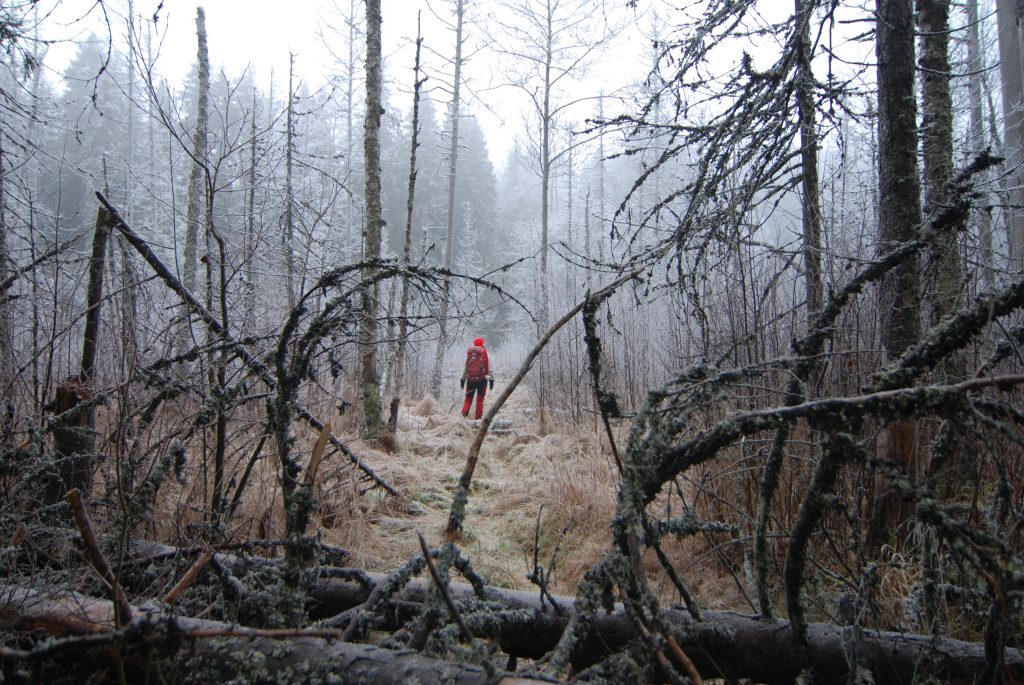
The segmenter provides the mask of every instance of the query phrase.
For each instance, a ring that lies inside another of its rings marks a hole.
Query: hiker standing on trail
[[[464,371],[459,385],[465,389],[465,400],[461,412],[463,416],[468,416],[474,393],[476,396],[476,405],[475,418],[478,420],[482,418],[484,398],[489,385],[492,390],[494,381],[490,371],[488,354],[482,337],[476,337],[468,348]]]

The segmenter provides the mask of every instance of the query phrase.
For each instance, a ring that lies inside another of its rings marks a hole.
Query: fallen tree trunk
[[[446,685],[520,685],[543,682],[538,680],[488,674],[483,667],[431,659],[411,650],[389,650],[365,644],[338,642],[339,630],[253,630],[222,623],[167,614],[158,610],[132,609],[136,617],[121,630],[114,630],[114,606],[108,601],[69,593],[51,597],[32,589],[0,584],[0,620],[16,627],[46,630],[56,636],[89,636],[88,640],[49,641],[36,650],[0,649],[0,661],[53,657],[56,653],[80,648],[102,647],[106,658],[122,660],[132,670],[144,674],[151,666],[144,655],[153,647],[165,648],[173,641],[183,646],[176,657],[182,661],[182,668],[161,668],[161,675],[172,682],[222,682],[230,678],[252,683],[278,683],[290,676],[297,682],[375,683],[381,685],[414,683]]]
[[[699,623],[682,609],[668,609],[665,613],[676,639],[705,678],[747,679],[772,685],[793,682],[802,670],[811,668],[819,682],[842,682],[851,674],[847,655],[856,652],[860,666],[871,671],[876,685],[907,685],[921,681],[928,674],[955,685],[973,685],[986,667],[984,644],[898,632],[864,631],[855,645],[853,628],[818,623],[809,625],[807,645],[795,641],[787,621],[764,622],[752,617],[730,612],[702,611]],[[561,611],[541,610],[539,594],[487,587],[487,598],[516,611],[506,612],[498,626],[497,642],[508,655],[526,658],[539,658],[553,650],[575,612],[572,598],[554,597]],[[573,666],[578,670],[600,661],[638,637],[637,629],[619,606],[613,613],[597,615],[592,631],[573,655]],[[363,603],[370,592],[355,582],[323,578],[315,588],[315,616],[330,616]],[[419,612],[432,585],[427,579],[413,579],[389,606],[400,624]],[[1006,649],[1004,656],[1007,667],[1018,679],[1024,678],[1024,655],[1020,650]],[[471,585],[451,584],[451,594],[456,600],[476,597]],[[369,573],[369,577],[379,583],[386,577]]]
[[[810,668],[824,682],[840,682],[850,675],[849,655],[856,653],[858,664],[872,673],[875,685],[909,685],[929,675],[955,685],[973,685],[986,668],[984,644],[907,633],[864,630],[857,639],[853,628],[821,623],[809,624],[807,645],[795,641],[788,621],[766,621],[733,612],[701,611],[702,621],[695,621],[686,610],[670,608],[664,612],[676,640],[691,658],[704,678],[745,678],[770,685],[792,683],[801,671]],[[539,659],[553,650],[575,613],[573,598],[554,596],[555,610],[549,601],[543,609],[538,592],[525,592],[487,586],[486,599],[505,609],[497,620],[475,622],[470,616],[466,622],[478,637],[494,638],[502,650],[512,657]],[[601,661],[639,636],[635,626],[620,606],[614,612],[597,615],[590,632],[571,657],[577,671]],[[313,589],[311,619],[325,619],[364,604],[373,588],[354,581],[322,576]],[[385,612],[391,619],[386,629],[396,629],[421,613],[433,584],[430,579],[414,578],[388,602]],[[133,541],[129,548],[134,559],[173,553],[174,548],[143,541]],[[1019,679],[1024,679],[1024,653],[1008,648],[1004,653],[1005,666]],[[458,602],[478,598],[470,584],[450,584],[451,597]],[[232,554],[217,554],[218,561],[230,568],[252,563]],[[378,585],[388,579],[384,574],[359,574]]]

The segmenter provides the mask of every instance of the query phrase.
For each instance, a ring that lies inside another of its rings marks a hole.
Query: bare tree
[[[967,59],[969,72],[968,83],[970,106],[970,142],[969,151],[976,156],[986,149],[986,143],[982,78],[985,71],[985,61],[980,38],[980,22],[978,8],[978,0],[968,0],[966,5],[967,15]],[[992,215],[986,193],[975,212],[980,248],[979,253],[982,281],[985,287],[990,289],[994,285],[993,240]]]
[[[915,75],[914,15],[911,0],[877,0],[877,23],[879,166],[879,253],[886,253],[915,238],[921,219]],[[892,271],[883,283],[879,313],[882,343],[890,360],[896,360],[920,339],[920,274],[916,260],[910,257]],[[876,499],[873,513],[874,543],[881,544],[886,538],[886,534],[911,518],[906,504],[885,480],[881,479],[876,485]],[[913,475],[916,468],[917,434],[916,423],[896,420],[883,435],[879,451]]]
[[[595,99],[594,94],[576,95],[570,90],[574,80],[584,76],[592,62],[616,33],[603,9],[596,11],[593,3],[583,0],[511,0],[504,5],[508,15],[495,17],[496,31],[495,48],[499,55],[508,59],[513,72],[509,77],[509,84],[524,93],[528,101],[529,125],[536,135],[531,140],[529,154],[540,181],[540,227],[537,334],[541,336],[548,327],[550,306],[549,260],[551,251],[550,223],[552,181],[557,167],[564,162],[572,146],[581,143],[570,139],[557,141],[558,126],[564,126],[572,110],[582,102]],[[548,394],[547,368],[543,357],[540,362],[537,388],[541,431],[546,430]]]
[[[419,108],[422,86],[427,78],[420,76],[420,58],[423,39],[420,30],[420,18],[418,13],[417,22],[416,53],[414,70],[413,109],[411,127],[410,160],[406,209],[406,220],[401,263],[404,269],[408,269],[411,263],[414,205],[417,174],[417,151],[420,131]],[[402,393],[404,389],[404,378],[406,359],[406,349],[408,342],[408,316],[410,293],[408,274],[403,274],[398,315],[398,331],[394,364],[393,398],[391,403],[389,423],[391,432],[396,433],[398,413]],[[444,299],[448,302],[450,284],[445,288]],[[446,320],[443,315],[441,321]]]
[[[295,104],[294,64],[295,60],[294,53],[289,53],[288,98],[286,109],[285,158],[285,185],[284,214],[282,222],[282,252],[284,257],[286,298],[289,310],[295,306],[295,252],[294,245],[295,223],[295,198],[293,186],[293,162],[295,150],[295,130],[294,126]]]
[[[209,58],[204,8],[197,7],[196,19],[197,35],[197,60],[198,70],[196,123],[191,135],[192,143],[192,164],[188,188],[185,244],[182,269],[184,286],[190,290],[196,291],[196,278],[199,226],[203,212],[201,203],[205,195],[203,188],[203,165],[207,155],[209,91]]]
[[[928,215],[936,214],[948,207],[954,178],[953,167],[953,114],[950,88],[949,39],[949,0],[918,0],[917,7],[918,23],[921,29],[922,105],[923,121],[921,131],[925,201],[924,211]],[[958,309],[962,282],[959,236],[961,227],[952,225],[950,233],[934,237],[931,260],[935,266],[936,292],[933,299],[933,318],[937,321]]]
[[[823,290],[821,260],[822,228],[822,216],[818,178],[818,142],[814,96],[814,77],[811,60],[813,55],[810,37],[811,22],[815,4],[812,0],[795,0],[795,28],[794,32],[796,65],[796,96],[799,114],[802,191],[802,206],[804,278],[807,301],[807,318],[809,326],[822,307]]]
[[[1024,270],[1024,213],[1018,209],[1024,206],[1024,67],[1022,61],[1021,9],[1017,4],[1008,2],[996,2],[1002,97],[1004,154],[1007,159],[1008,174],[1006,178],[1010,205],[1007,216],[1009,269],[1014,272]]]
[[[367,33],[366,38],[366,110],[364,126],[365,199],[366,203],[364,258],[371,262],[380,256],[383,223],[381,203],[380,156],[380,125],[382,110],[381,85],[381,21],[380,0],[366,0]],[[374,283],[361,291],[360,366],[364,428],[370,436],[378,437],[381,427],[381,406],[376,355],[377,337],[378,285]],[[372,280],[373,267],[368,267],[363,278]]]
[[[453,70],[452,97],[449,108],[450,126],[449,133],[450,137],[448,167],[448,200],[446,224],[444,268],[448,271],[452,269],[455,246],[455,228],[457,165],[459,148],[459,126],[461,107],[461,95],[464,37],[465,0],[455,0],[455,24],[454,28],[455,42],[455,54],[452,62]],[[444,357],[448,344],[448,319],[450,303],[450,280],[446,280],[439,314],[439,333],[431,378],[431,392],[437,399],[441,397],[442,376]]]

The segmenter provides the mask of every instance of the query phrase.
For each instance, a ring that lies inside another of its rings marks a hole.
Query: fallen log
[[[110,635],[107,657],[127,659],[136,670],[147,667],[129,647],[153,647],[172,639],[189,641],[188,680],[213,683],[222,673],[245,674],[254,682],[274,682],[275,674],[299,668],[308,680],[331,676],[342,682],[412,683],[494,683],[481,667],[429,659],[409,650],[393,650],[338,641],[341,630],[259,630],[163,613],[160,609],[132,608],[133,622],[116,631],[111,602],[69,593],[53,596],[17,586],[0,585],[0,622],[22,629],[42,629],[55,636]],[[820,682],[842,682],[847,676],[851,629],[819,624],[809,626],[807,646],[797,645],[786,622],[763,623],[746,616],[724,612],[704,612],[705,621],[695,623],[681,610],[669,610],[666,615],[673,624],[673,633],[704,677],[748,678],[757,683],[792,683],[801,671],[811,668]],[[861,666],[871,671],[876,684],[910,684],[930,675],[949,683],[973,683],[984,668],[984,646],[955,640],[890,632],[865,631],[858,649]],[[498,637],[502,648],[512,655],[536,658],[552,648],[571,616],[571,603],[565,598],[555,598],[565,612],[541,611],[535,595],[488,587],[491,598],[523,611],[511,611]],[[597,617],[593,633],[581,648],[577,667],[615,650],[637,636],[627,617],[619,610]],[[416,580],[390,605],[398,617],[415,614],[427,589],[426,581]],[[331,591],[333,601],[350,604],[367,592],[353,583],[326,582],[321,596]],[[1024,677],[1024,657],[1019,650],[1005,650],[1005,662],[1013,679]],[[32,658],[32,651],[7,650],[0,655],[3,659]],[[468,586],[453,584],[452,595],[461,599],[473,591]],[[506,676],[497,681],[503,685],[539,682]],[[46,642],[43,649],[48,655],[60,648],[60,643]],[[255,670],[245,672],[247,663]]]
[[[176,656],[184,663],[182,668],[160,670],[164,679],[173,682],[221,682],[230,679],[254,683],[279,683],[288,675],[300,682],[375,683],[381,685],[409,683],[467,685],[525,685],[544,681],[490,673],[480,666],[448,662],[423,656],[411,650],[388,650],[370,645],[339,642],[340,630],[253,630],[217,622],[173,615],[156,608],[132,608],[133,620],[122,629],[115,630],[113,603],[71,593],[49,596],[36,590],[0,584],[0,621],[17,627],[43,629],[55,636],[91,636],[87,643],[68,639],[65,649],[102,646],[105,658],[121,661],[138,673],[148,672],[147,655],[152,647],[165,648],[175,642],[182,646]],[[38,651],[5,649],[0,654],[0,661],[51,657],[62,650],[61,642],[48,641]],[[94,638],[105,634],[111,638],[105,643]]]
[[[901,632],[864,630],[856,640],[853,628],[821,623],[809,625],[807,645],[798,644],[787,621],[761,621],[757,617],[722,611],[701,611],[702,621],[695,621],[683,608],[668,608],[664,615],[672,627],[672,634],[704,678],[746,679],[770,685],[794,682],[801,671],[810,668],[824,682],[843,682],[850,674],[848,655],[856,652],[859,666],[871,671],[875,685],[910,685],[928,675],[955,685],[973,685],[986,667],[984,644]],[[487,600],[504,609],[498,619],[483,623],[468,621],[470,630],[480,637],[492,637],[506,654],[520,658],[539,659],[554,649],[575,612],[574,599],[557,595],[542,608],[539,592],[525,592],[487,586],[485,592]],[[388,576],[371,573],[331,573],[327,567],[312,591],[311,619],[326,619],[363,604],[374,587],[344,578],[357,575],[378,585]],[[591,632],[571,657],[577,671],[599,662],[639,637],[635,627],[620,606],[613,611],[596,616]],[[388,628],[393,630],[419,615],[434,583],[427,578],[413,578],[387,604]],[[128,548],[134,558],[169,554],[175,548],[134,540]],[[1024,654],[1018,649],[1005,649],[1003,654],[1006,668],[1019,680],[1024,680]],[[450,596],[459,603],[479,599],[469,584],[451,583]],[[253,562],[226,553],[216,555],[226,566],[238,568]]]
[[[808,626],[808,644],[802,645],[794,639],[788,621],[763,622],[756,617],[721,611],[701,611],[702,621],[694,621],[686,610],[673,608],[664,611],[673,635],[704,678],[746,679],[769,685],[793,683],[801,672],[811,668],[818,682],[845,682],[851,672],[847,654],[857,653],[859,666],[870,671],[876,685],[911,685],[930,675],[953,685],[973,685],[986,669],[985,645],[944,638],[889,631],[864,630],[856,642],[853,628],[820,623]],[[558,610],[542,610],[539,594],[488,587],[487,598],[514,611],[504,612],[498,624],[496,638],[501,649],[511,656],[536,659],[552,651],[575,612],[572,598],[554,597]],[[578,670],[598,662],[639,637],[635,627],[620,606],[615,611],[597,616],[592,630],[573,655],[573,666]],[[370,592],[356,582],[327,578],[316,584],[313,615],[325,617],[359,605]],[[388,607],[400,624],[419,613],[432,585],[427,579],[413,579]],[[1024,678],[1024,654],[1018,649],[1005,649],[1005,666],[1018,681]],[[450,592],[457,601],[476,597],[471,585],[451,584]],[[385,576],[368,574],[377,583]]]

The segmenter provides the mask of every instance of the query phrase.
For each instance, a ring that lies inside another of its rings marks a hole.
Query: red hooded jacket
[[[473,340],[473,344],[467,348],[467,365],[474,352],[482,352],[484,364],[485,375],[489,377],[490,375],[489,357],[486,349],[484,345],[484,340],[482,337],[478,337]],[[464,369],[463,380],[467,380],[467,375],[468,369]]]

